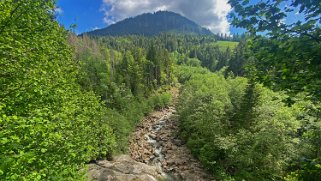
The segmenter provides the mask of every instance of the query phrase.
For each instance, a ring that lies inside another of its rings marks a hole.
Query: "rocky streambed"
[[[198,181],[203,181],[214,180],[213,177],[208,174],[201,165],[198,160],[195,159],[187,148],[184,142],[179,137],[179,123],[177,119],[175,107],[171,106],[169,107],[155,112],[144,119],[136,129],[130,142],[130,155],[134,160],[154,166],[162,172],[166,172],[166,180],[175,180]]]
[[[173,91],[174,98],[173,105],[170,106],[161,110],[155,111],[151,114],[143,119],[140,124],[136,127],[135,131],[130,139],[129,150],[129,155],[123,155],[114,157],[113,161],[101,160],[89,165],[89,180],[110,181],[179,181],[183,180],[190,181],[211,181],[215,179],[212,176],[206,172],[198,160],[195,159],[187,148],[184,142],[179,137],[179,124],[178,117],[176,114],[175,103],[177,95],[177,91]]]

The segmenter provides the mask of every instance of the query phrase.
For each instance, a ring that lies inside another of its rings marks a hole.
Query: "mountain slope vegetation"
[[[171,33],[183,34],[204,35],[211,35],[212,32],[204,28],[192,21],[176,13],[167,11],[161,11],[154,13],[148,13],[136,16],[137,17],[129,18],[111,25],[106,28],[92,31],[85,34],[93,36],[101,36],[110,35],[114,36],[131,35],[143,35],[148,36],[157,35],[164,32]]]

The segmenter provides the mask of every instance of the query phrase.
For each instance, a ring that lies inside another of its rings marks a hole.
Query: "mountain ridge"
[[[113,36],[136,35],[153,36],[162,33],[176,33],[181,34],[204,35],[214,35],[211,31],[199,25],[193,21],[177,13],[169,11],[159,11],[152,13],[145,13],[134,17],[130,17],[104,28],[84,33],[91,36]]]

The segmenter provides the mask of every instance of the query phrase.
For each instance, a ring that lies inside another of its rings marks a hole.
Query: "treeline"
[[[245,33],[240,34],[238,33],[234,33],[236,34],[229,35],[226,33],[222,34],[224,33],[217,33],[216,35],[216,39],[222,41],[236,41],[238,42],[244,40],[248,38],[249,34]]]
[[[225,41],[218,41],[217,36],[200,36],[180,35],[164,33],[154,37],[134,36],[110,37],[93,37],[97,42],[115,50],[130,50],[134,47],[138,47],[147,50],[153,45],[157,45],[158,49],[165,49],[170,55],[173,58],[174,64],[196,66],[200,65],[207,68],[213,72],[221,70],[224,67],[228,68],[226,73],[231,72],[235,75],[241,76],[245,74],[245,66],[248,60],[245,56],[247,49],[247,43],[244,38],[241,42]],[[82,35],[83,38],[89,38],[85,35]]]
[[[318,123],[313,124],[319,129],[308,124],[311,120],[315,121],[319,119],[317,110],[320,105],[303,99],[306,94],[301,94],[291,98],[298,100],[289,107],[285,101],[290,97],[285,94],[274,92],[258,84],[252,82],[248,79],[239,77],[235,78],[230,77],[225,78],[223,72],[217,73],[211,73],[203,68],[191,67],[180,67],[176,73],[180,81],[184,84],[179,100],[178,111],[182,125],[182,137],[187,141],[187,145],[195,156],[220,180],[296,180],[316,180],[321,177],[318,164],[305,164],[319,154],[320,146],[318,142],[320,133]]]

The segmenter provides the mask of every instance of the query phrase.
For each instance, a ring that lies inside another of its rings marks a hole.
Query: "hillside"
[[[132,18],[128,18],[115,24],[109,26],[105,28],[89,32],[86,34],[97,36],[101,36],[110,35],[114,36],[131,35],[140,35],[151,36],[159,34],[163,32],[171,32],[181,34],[207,35],[211,35],[212,32],[204,28],[192,21],[176,13],[167,11],[160,11],[155,13],[146,13]]]

